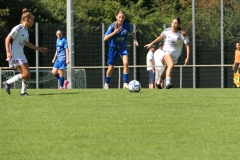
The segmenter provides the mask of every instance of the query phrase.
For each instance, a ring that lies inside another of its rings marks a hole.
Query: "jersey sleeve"
[[[106,36],[112,33],[112,32],[114,28],[114,23],[110,25],[105,33],[105,37]]]
[[[165,31],[167,30],[165,30],[159,35],[162,36],[165,38],[166,38],[166,32]]]
[[[130,24],[128,22],[128,33],[131,34],[132,34],[133,30]]]
[[[64,42],[64,47],[65,49],[68,48],[68,43],[66,38]]]
[[[15,26],[8,35],[9,36],[13,37],[11,38],[14,39],[15,38],[19,31],[20,31],[21,27],[20,25],[16,26]]]
[[[147,57],[148,60],[152,60],[152,56],[154,54],[152,52],[148,52]]]
[[[186,35],[186,37],[183,37],[183,40],[184,44],[188,44],[189,43],[189,39]]]

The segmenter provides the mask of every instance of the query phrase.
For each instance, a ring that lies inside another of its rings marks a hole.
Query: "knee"
[[[172,62],[170,62],[167,64],[168,68],[172,69],[174,67],[174,63]]]
[[[31,73],[30,72],[22,74],[22,79],[27,80],[25,81],[29,81],[31,76]]]
[[[124,67],[125,66],[128,66],[129,65],[128,60],[127,62],[123,62]]]
[[[58,73],[56,71],[52,71],[52,75],[54,76]]]

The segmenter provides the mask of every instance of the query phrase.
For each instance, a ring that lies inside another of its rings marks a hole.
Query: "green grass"
[[[62,90],[42,89],[37,90],[29,89],[28,92],[31,96],[27,97],[19,97],[20,90],[13,90],[10,96],[2,89],[0,92],[1,97],[0,104],[0,159],[3,160],[45,160],[49,159],[76,160],[82,159],[87,160],[97,159],[98,160],[141,160],[166,159],[209,160],[216,159],[233,160],[240,159],[240,93],[240,89],[182,89],[156,90],[142,89],[140,93],[131,93],[125,90],[119,89],[111,89],[107,90],[99,89]]]

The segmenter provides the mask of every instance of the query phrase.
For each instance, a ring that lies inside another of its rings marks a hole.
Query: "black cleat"
[[[173,84],[171,83],[167,85],[166,88],[167,89],[169,89],[173,87]]]
[[[30,95],[26,92],[24,93],[20,93],[20,96],[28,96]]]
[[[159,89],[162,89],[161,85],[156,83],[156,87]]]
[[[9,95],[11,94],[10,89],[10,84],[9,84],[5,82],[1,83],[3,84],[6,91]]]

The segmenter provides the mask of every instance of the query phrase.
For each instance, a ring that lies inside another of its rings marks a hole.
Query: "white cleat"
[[[128,84],[126,83],[123,84],[123,89],[128,89]]]
[[[104,89],[109,89],[109,84],[105,83],[104,85]]]

